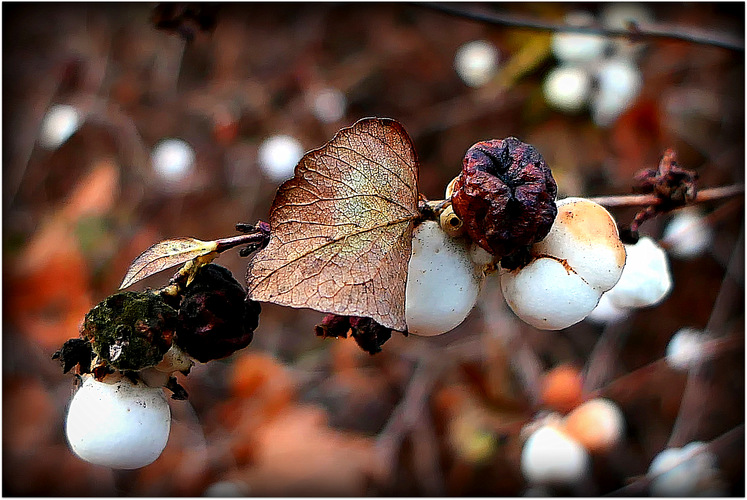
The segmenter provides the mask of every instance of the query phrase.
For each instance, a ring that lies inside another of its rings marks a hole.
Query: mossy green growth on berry
[[[86,314],[82,333],[90,339],[94,352],[101,358],[107,361],[111,366],[120,370],[136,370],[155,365],[160,361],[171,345],[177,321],[177,311],[165,303],[158,295],[148,292],[118,292],[108,297],[92,309]]]

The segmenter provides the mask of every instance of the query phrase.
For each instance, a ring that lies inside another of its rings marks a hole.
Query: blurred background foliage
[[[658,363],[673,332],[686,325],[702,329],[717,312],[717,331],[737,342],[702,369],[687,439],[709,441],[744,422],[743,204],[741,200],[705,206],[714,236],[700,256],[670,259],[676,288],[663,305],[633,313],[625,322],[606,324],[586,321],[561,332],[540,332],[518,321],[504,305],[495,282],[487,284],[480,307],[458,329],[437,338],[393,337],[375,357],[360,351],[352,339],[318,339],[312,331],[322,314],[265,305],[253,344],[228,359],[197,366],[181,382],[190,394],[189,402],[172,402],[172,435],[164,453],[154,464],[137,471],[114,472],[79,461],[67,448],[63,432],[64,408],[73,391],[72,377],[64,376],[51,354],[76,332],[87,310],[117,289],[129,262],[150,245],[168,237],[191,236],[205,240],[231,235],[235,223],[264,219],[283,174],[268,164],[265,140],[285,135],[270,159],[322,146],[340,128],[368,115],[396,118],[412,136],[421,161],[420,192],[436,200],[459,170],[464,152],[474,142],[513,135],[538,147],[553,170],[562,197],[629,193],[636,170],[655,167],[666,147],[675,148],[680,165],[698,171],[702,187],[744,182],[744,52],[663,39],[605,47],[605,55],[625,53],[643,83],[611,119],[602,121],[584,104],[571,114],[549,106],[546,78],[562,61],[552,49],[552,34],[490,25],[447,15],[417,4],[212,4],[202,10],[208,31],[191,19],[180,32],[156,29],[153,20],[174,18],[153,4],[60,4],[4,3],[3,14],[3,494],[7,495],[201,495],[205,493],[267,495],[519,495],[527,489],[519,468],[520,430],[543,405],[540,388],[544,371],[563,363],[594,373],[600,393],[618,402],[627,420],[626,440],[614,454],[594,458],[593,477],[582,494],[613,492],[646,471],[653,456],[665,446],[679,411],[687,376]],[[652,20],[744,36],[744,4],[669,3],[644,6]],[[470,87],[455,70],[455,54],[465,43],[485,40],[497,62],[483,82]],[[583,10],[600,17],[609,4],[490,4],[481,7],[561,22],[570,11]],[[718,456],[732,495],[744,495],[744,440],[720,448]],[[242,281],[247,261],[231,252],[218,259]],[[600,59],[586,63],[592,93],[601,88]],[[645,223],[642,232],[659,239],[669,216]],[[158,287],[171,275],[166,271],[135,286]],[[615,210],[618,221],[630,222],[634,210]],[[179,139],[167,155],[157,148],[167,139]]]

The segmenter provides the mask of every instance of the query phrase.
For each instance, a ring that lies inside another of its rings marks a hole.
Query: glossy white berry
[[[276,182],[283,181],[293,176],[295,167],[304,154],[303,148],[299,141],[293,137],[286,135],[275,135],[264,140],[260,146],[258,151],[259,159],[259,164],[262,170],[271,180]]]
[[[625,248],[627,256],[626,263],[619,281],[606,295],[612,304],[620,308],[637,308],[651,306],[660,302],[668,295],[672,288],[672,279],[666,252],[653,240],[648,237],[641,237],[636,244],[626,244]]]
[[[666,350],[666,361],[669,366],[677,370],[688,370],[700,363],[704,356],[704,345],[705,337],[702,331],[692,328],[682,328],[675,333],[668,343]]]
[[[682,448],[668,448],[657,455],[653,460],[647,473],[652,479],[650,486],[651,494],[655,496],[671,496],[680,497],[703,496],[722,496],[726,494],[722,483],[719,478],[715,455],[705,449],[703,442],[693,442]]]
[[[641,74],[635,63],[623,58],[605,60],[599,67],[596,73],[598,83],[597,91],[592,97],[591,102],[592,118],[597,125],[605,127],[613,124],[622,113],[632,105],[642,88],[643,82]]]
[[[557,32],[553,34],[551,45],[552,50],[555,57],[564,62],[577,63],[585,63],[592,62],[602,57],[609,41],[603,36],[566,32]],[[593,15],[586,11],[575,11],[567,14],[565,18],[565,24],[576,27],[586,27],[594,25],[595,19]]]
[[[58,104],[50,107],[43,119],[41,126],[39,137],[39,143],[43,148],[50,149],[54,149],[60,146],[76,132],[80,126],[82,121],[80,114],[74,106]]]
[[[595,398],[580,405],[566,416],[563,423],[565,432],[574,438],[590,452],[608,452],[622,440],[625,430],[625,421],[622,411],[616,403],[604,398]]]
[[[561,111],[569,113],[575,113],[581,111],[586,105],[590,95],[592,79],[588,72],[584,69],[576,66],[565,65],[552,69],[546,77],[543,84],[543,92],[546,102],[552,107]]]
[[[87,462],[116,469],[136,469],[147,465],[158,459],[168,440],[171,418],[169,406],[162,389],[149,387],[142,383],[134,384],[128,378],[111,375],[103,382],[96,381],[93,377],[86,377],[82,385],[75,394],[69,406],[65,427],[68,443],[75,454]]]
[[[590,460],[588,453],[584,447],[559,429],[552,425],[545,425],[534,431],[524,444],[521,455],[521,470],[524,477],[529,483],[555,485],[574,485],[580,483],[588,475]]]
[[[571,197],[557,200],[558,214],[547,236],[533,246],[532,253],[551,256],[563,260],[590,286],[602,292],[609,290],[619,281],[625,262],[625,250],[620,238],[615,221],[608,211],[600,205],[584,198]]]
[[[435,221],[426,221],[416,227],[413,234],[412,251],[408,267],[408,275],[406,288],[405,311],[406,321],[409,333],[428,336],[442,334],[461,324],[475,305],[483,276],[471,261],[468,243],[463,239],[449,237]]]
[[[696,207],[692,207],[677,211],[666,227],[663,234],[663,241],[669,245],[669,250],[674,256],[684,259],[688,259],[696,257],[702,254],[710,247],[714,236],[712,227],[704,220],[702,212]]]
[[[539,329],[554,330],[565,328],[584,319],[596,305],[601,293],[592,288],[576,273],[568,269],[564,263],[555,259],[542,257],[535,259],[522,269],[512,272],[501,269],[501,287],[505,300],[514,313],[524,321]]]
[[[196,155],[192,147],[186,142],[180,139],[172,138],[168,138],[160,141],[153,149],[151,156],[153,167],[157,175],[163,180],[169,183],[174,183],[179,181],[188,176],[194,168]]]
[[[499,52],[493,44],[484,40],[475,40],[462,45],[455,53],[454,66],[459,77],[470,87],[480,87],[486,84],[497,72],[499,56]]]
[[[596,306],[603,292],[613,287],[620,277],[625,261],[625,250],[619,239],[617,228],[610,214],[601,206],[588,200],[580,198],[568,198],[557,202],[558,214],[546,238],[531,247],[532,261],[520,269],[508,270],[502,267],[500,277],[503,295],[511,309],[524,321],[540,329],[554,330],[563,329],[584,319]]]

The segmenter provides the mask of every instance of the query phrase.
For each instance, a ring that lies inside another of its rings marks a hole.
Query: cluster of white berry
[[[563,112],[577,113],[589,106],[594,122],[600,126],[609,126],[631,105],[642,89],[642,77],[636,62],[641,46],[624,40],[614,40],[596,35],[569,33],[554,33],[552,41],[552,51],[561,64],[549,72],[544,83],[544,95],[549,105]],[[651,14],[646,6],[629,3],[605,4],[598,21],[589,11],[577,11],[567,14],[565,21],[570,26],[583,27],[600,26],[613,29],[626,29],[629,22],[651,22]]]
[[[614,219],[602,206],[583,198],[567,198],[557,201],[558,213],[548,235],[530,248],[531,259],[526,265],[513,269],[506,269],[493,260],[492,256],[463,237],[462,232],[451,224],[454,219],[442,216],[440,222],[427,221],[415,229],[406,290],[406,320],[409,333],[428,336],[446,333],[462,323],[477,302],[482,283],[488,273],[497,269],[504,298],[515,314],[524,321],[540,329],[557,330],[569,327],[590,315],[604,297],[618,308],[628,310],[657,304],[671,291],[672,282],[666,253],[650,238],[644,236],[636,244],[622,245]]]

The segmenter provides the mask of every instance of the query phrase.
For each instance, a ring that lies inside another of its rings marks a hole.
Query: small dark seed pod
[[[499,257],[506,256],[521,248],[541,240],[547,235],[557,214],[555,202],[557,187],[549,168],[540,154],[534,147],[513,137],[500,140],[493,140],[476,143],[469,149],[464,157],[462,171],[455,182],[452,203],[454,211],[464,222],[468,235],[484,249]]]
[[[245,298],[245,291],[228,269],[214,264],[209,264],[198,271],[193,281],[186,289],[179,311],[177,332],[175,343],[192,357],[202,362],[225,357],[249,345],[253,338],[253,332],[258,325],[261,308],[260,303]]]
[[[136,370],[155,365],[160,361],[171,346],[176,326],[177,312],[169,306],[158,296],[152,293],[127,291],[118,293],[108,297],[86,314],[82,332],[90,341],[94,352],[111,366],[120,370]]]

